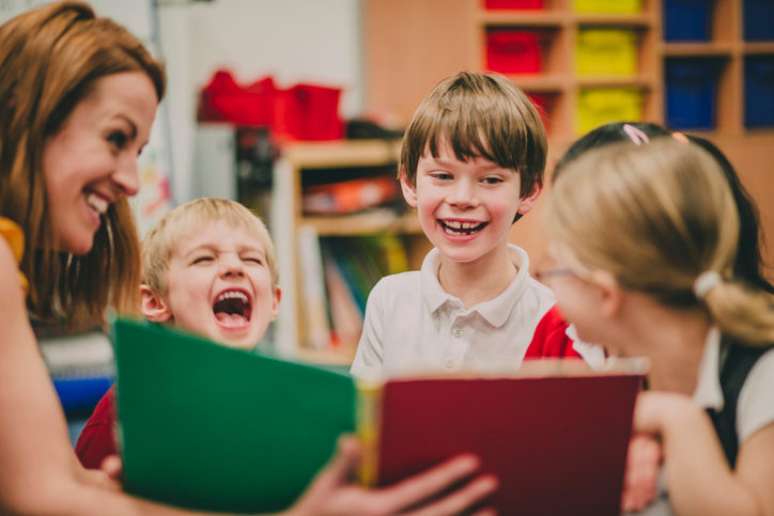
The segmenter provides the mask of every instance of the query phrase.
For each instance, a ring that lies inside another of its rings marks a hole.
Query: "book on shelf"
[[[377,176],[375,177],[366,177],[310,186],[304,189],[302,203],[304,212],[311,214],[347,214],[375,207],[386,203],[395,201],[400,195],[398,184],[394,177],[386,176]]]
[[[329,346],[331,338],[331,330],[328,317],[324,274],[319,237],[314,227],[307,225],[301,225],[298,230],[298,244],[299,250],[302,282],[304,297],[303,310],[306,322],[307,340],[310,346],[316,349],[323,349]]]
[[[497,475],[500,489],[487,501],[502,514],[524,513],[579,514],[617,514],[634,403],[643,371],[625,367],[601,372],[591,371],[579,364],[530,362],[514,375],[420,376],[357,384],[348,374],[219,345],[202,338],[146,322],[118,320],[112,325],[117,368],[118,433],[124,466],[124,486],[127,491],[151,499],[195,509],[236,512],[264,512],[281,510],[291,505],[333,453],[339,435],[357,429],[366,449],[363,478],[372,484],[387,486],[463,452],[480,456],[483,471]]]
[[[307,337],[306,344],[314,349],[324,349],[330,346],[354,348],[358,341],[361,333],[368,296],[374,285],[384,276],[405,271],[408,267],[408,260],[404,244],[397,236],[388,234],[375,236],[343,237],[319,237],[313,226],[302,225],[298,233],[302,290],[304,295],[303,314]]]

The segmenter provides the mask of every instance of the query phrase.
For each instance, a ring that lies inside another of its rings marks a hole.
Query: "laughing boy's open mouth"
[[[250,299],[244,291],[237,289],[229,289],[220,293],[215,299],[213,306],[213,312],[218,322],[227,327],[234,327],[243,326],[251,320],[252,307]]]

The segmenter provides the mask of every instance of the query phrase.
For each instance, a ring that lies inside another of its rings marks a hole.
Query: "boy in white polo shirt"
[[[546,153],[546,138],[541,118],[528,98],[507,79],[493,74],[464,72],[440,82],[418,108],[404,136],[399,167],[399,177],[406,202],[416,209],[421,227],[434,247],[425,258],[421,270],[384,277],[369,294],[363,331],[351,372],[358,377],[375,377],[415,371],[452,370],[484,370],[519,366],[541,316],[555,303],[549,290],[528,275],[529,261],[525,250],[508,243],[511,225],[531,208],[541,190]]]

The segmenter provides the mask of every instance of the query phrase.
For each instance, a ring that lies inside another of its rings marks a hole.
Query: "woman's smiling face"
[[[47,140],[43,154],[43,169],[48,199],[49,218],[56,248],[79,255],[88,253],[92,248],[94,236],[101,223],[101,218],[111,204],[125,196],[135,196],[139,185],[137,163],[140,152],[148,140],[158,104],[156,92],[150,79],[142,72],[123,72],[101,78],[95,82],[92,92],[77,104],[58,132]]]

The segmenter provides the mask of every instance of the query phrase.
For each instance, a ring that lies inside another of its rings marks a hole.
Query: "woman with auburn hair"
[[[136,311],[139,288],[139,242],[126,199],[138,190],[137,158],[146,143],[166,84],[163,68],[130,33],[110,20],[96,16],[88,5],[78,2],[59,2],[24,13],[0,26],[0,190],[0,311],[3,327],[0,337],[0,480],[0,514],[114,515],[129,514],[188,514],[183,511],[128,497],[107,473],[82,469],[68,440],[65,419],[42,360],[30,321],[37,326],[49,323],[76,330],[102,323],[108,306],[121,311]],[[449,493],[449,489],[476,472],[478,462],[472,457],[459,458],[383,491],[369,491],[351,484],[349,479],[357,463],[358,449],[354,441],[344,440],[338,453],[287,515],[396,513],[413,506],[418,514],[455,514],[491,493],[492,483],[475,480]],[[417,509],[428,497],[434,500]]]
[[[716,161],[700,148],[667,138],[642,146],[615,144],[590,152],[567,164],[550,194],[545,214],[553,266],[544,269],[541,276],[551,285],[562,313],[577,327],[580,338],[603,346],[613,356],[644,356],[650,358],[649,391],[641,394],[635,410],[635,431],[659,436],[663,443],[670,503],[676,514],[774,514],[774,347],[774,296],[761,287],[751,285],[734,273],[734,265],[739,242],[739,218],[733,194]]]

